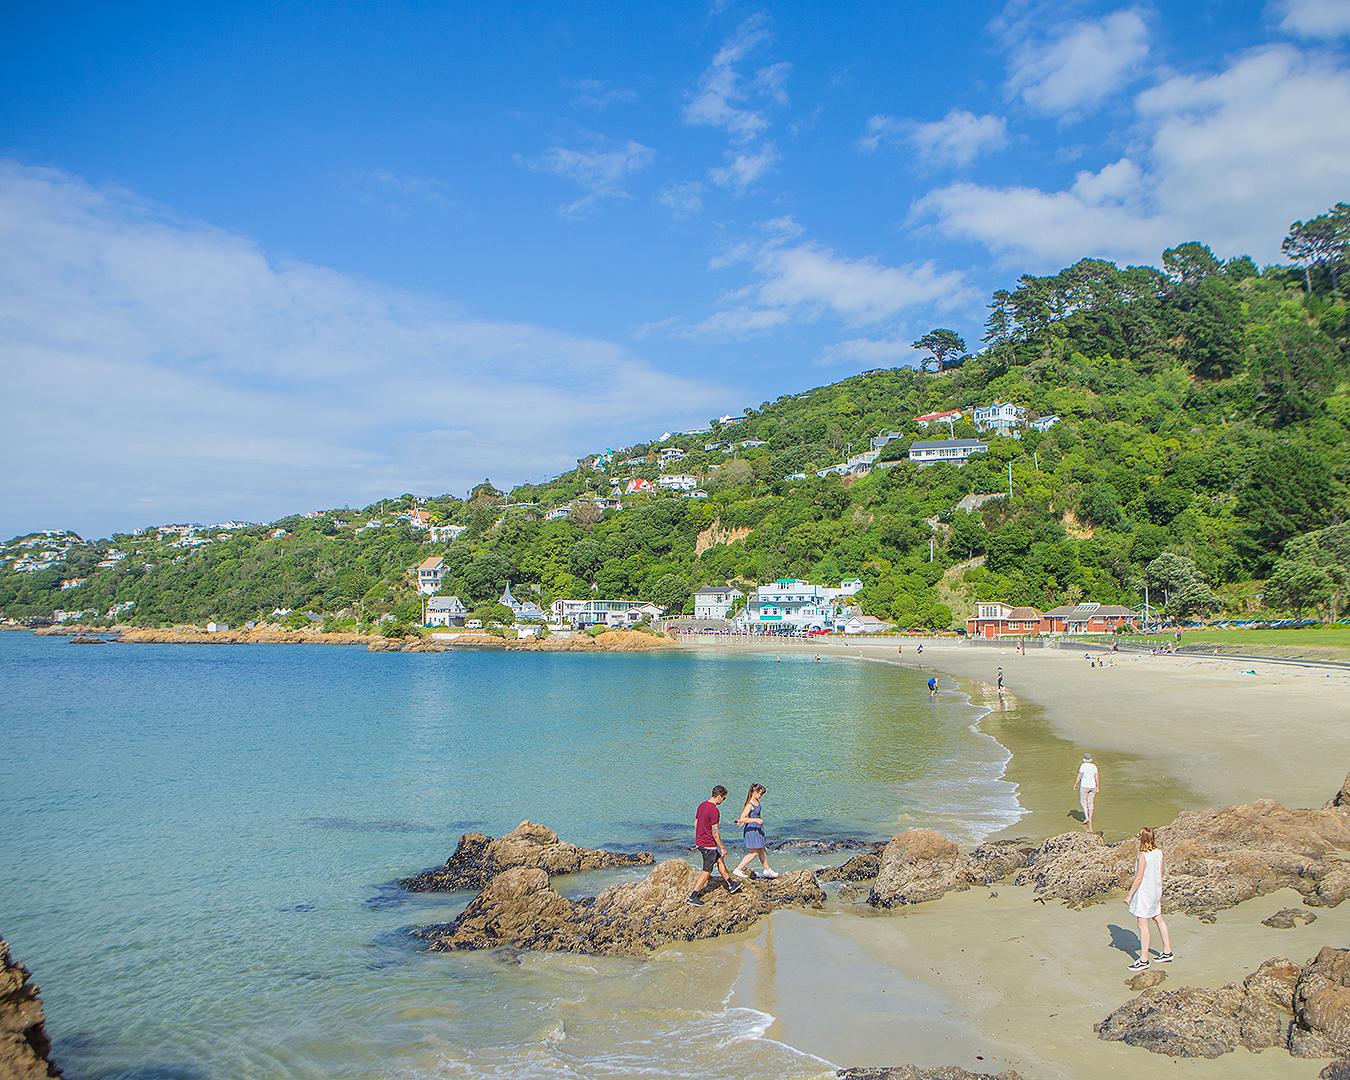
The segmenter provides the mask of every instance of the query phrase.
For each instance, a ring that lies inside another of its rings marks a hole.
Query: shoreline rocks
[[[973,1073],[956,1066],[946,1066],[923,1068],[911,1065],[902,1066],[839,1069],[835,1075],[842,1080],[1021,1080],[1020,1074],[1013,1070],[1004,1071],[997,1074]]]
[[[1217,1057],[1240,1046],[1254,1052],[1270,1048],[1284,1048],[1299,1058],[1340,1058],[1350,1055],[1350,951],[1326,947],[1302,966],[1282,957],[1268,960],[1239,983],[1230,983],[1217,989],[1186,987],[1171,991],[1150,988],[1112,1012],[1093,1029],[1101,1040],[1121,1042],[1173,1057]]]
[[[0,937],[0,1076],[10,1080],[36,1080],[61,1076],[62,1070],[50,1061],[51,1041],[45,1029],[45,1018],[38,987],[32,984],[30,970],[12,958],[7,943]]]
[[[771,880],[747,879],[735,894],[728,893],[715,876],[703,893],[704,906],[695,907],[685,903],[699,874],[686,860],[676,858],[661,863],[642,881],[614,885],[595,896],[576,901],[567,900],[550,887],[547,873],[540,867],[520,867],[498,874],[453,923],[417,928],[411,934],[426,941],[430,951],[477,950],[504,947],[601,955],[641,956],[670,943],[711,938],[748,929],[761,916],[782,908],[798,906],[822,907],[826,898],[810,871],[791,871]]]
[[[561,840],[552,829],[526,820],[510,833],[496,839],[477,833],[466,833],[461,836],[456,849],[444,865],[399,881],[398,885],[413,892],[445,892],[482,890],[499,873],[516,868],[538,868],[549,874],[562,874],[613,867],[653,865],[655,859],[650,853],[618,853],[595,849],[585,849]]]
[[[1164,858],[1163,910],[1212,919],[1214,912],[1286,887],[1299,891],[1308,907],[1334,907],[1350,896],[1350,863],[1336,853],[1350,851],[1350,805],[1325,809],[1288,809],[1269,798],[1248,804],[1182,813],[1170,824],[1156,830]],[[822,880],[856,881],[876,878],[867,900],[873,907],[891,907],[924,902],[977,885],[986,886],[1010,877],[1016,885],[1031,886],[1042,899],[1060,899],[1073,908],[1104,902],[1108,894],[1128,888],[1134,872],[1138,843],[1132,838],[1109,844],[1096,834],[1073,832],[1051,837],[1035,845],[1019,840],[986,842],[963,854],[953,842],[928,829],[911,829],[894,837],[876,857],[861,855],[820,875]],[[1289,926],[1294,915],[1287,910],[1267,925]]]
[[[593,638],[588,635],[569,637],[550,637],[543,640],[502,638],[488,633],[468,633],[456,635],[452,640],[439,641],[412,635],[403,638],[371,639],[367,650],[379,652],[412,652],[441,653],[463,648],[495,648],[515,651],[618,652],[648,651],[678,647],[678,641],[638,631],[608,631]]]

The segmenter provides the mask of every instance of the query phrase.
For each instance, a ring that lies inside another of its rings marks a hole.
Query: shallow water
[[[0,932],[37,975],[60,1060],[71,1078],[549,1077],[822,1075],[827,1062],[773,1039],[774,1014],[733,992],[746,964],[735,943],[667,951],[650,961],[528,955],[431,956],[412,948],[403,928],[452,918],[469,897],[404,894],[391,881],[445,860],[463,830],[499,835],[529,817],[579,844],[678,853],[692,842],[692,810],[715,782],[728,785],[734,803],[752,779],[765,782],[769,837],[882,838],[917,823],[969,842],[1015,821],[1021,812],[1002,773],[1008,752],[974,726],[981,714],[947,679],[936,704],[924,688],[927,673],[852,661],[696,652],[596,655],[488,652],[391,654],[328,646],[72,646],[64,639],[0,633]],[[556,880],[566,893],[590,894],[623,875]],[[824,864],[780,855],[782,867]]]

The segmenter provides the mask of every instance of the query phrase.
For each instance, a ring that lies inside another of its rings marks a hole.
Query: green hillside
[[[118,620],[142,624],[256,618],[281,608],[365,625],[391,612],[400,624],[420,611],[408,570],[431,553],[446,557],[445,589],[476,605],[491,602],[509,580],[521,594],[533,586],[544,606],[559,596],[630,596],[684,609],[702,584],[797,577],[829,584],[859,576],[863,611],[907,625],[948,626],[976,596],[1045,607],[1079,598],[1137,605],[1146,581],[1179,615],[1273,608],[1338,615],[1350,577],[1350,551],[1340,526],[1350,508],[1350,370],[1346,297],[1333,275],[1346,261],[1344,242],[1318,265],[1259,269],[1246,257],[1221,263],[1202,244],[1185,244],[1164,254],[1164,271],[1087,259],[1051,277],[1026,277],[992,297],[985,350],[973,356],[944,355],[941,372],[900,368],[870,372],[748,409],[742,421],[623,450],[608,461],[592,456],[552,482],[501,492],[486,482],[468,496],[402,500],[188,537],[150,532],[93,542],[46,536],[19,537],[0,550],[0,609],[9,618],[49,617],[54,610],[121,610]],[[903,458],[911,440],[949,436],[916,426],[914,416],[998,400],[1061,419],[1047,430],[987,436],[958,421],[950,434],[989,443],[969,464],[917,467]],[[662,492],[628,496],[618,511],[583,502],[568,518],[544,521],[548,509],[579,498],[609,495],[613,478],[657,478],[659,449],[687,451],[674,469],[697,476],[707,499]],[[874,435],[898,432],[869,476],[819,478],[815,471],[867,450]],[[397,515],[416,506],[466,530],[453,541],[433,543]],[[963,496],[1001,492],[973,513],[955,509]],[[704,449],[750,439],[761,446]],[[956,564],[981,557],[982,561],[943,577]]]

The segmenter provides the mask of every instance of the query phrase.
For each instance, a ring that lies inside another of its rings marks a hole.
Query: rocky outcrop
[[[31,973],[25,966],[12,959],[7,943],[0,937],[0,1076],[7,1080],[35,1080],[61,1076],[61,1070],[50,1061],[51,1042],[45,1030],[45,1019],[38,988],[31,983]]]
[[[1094,1028],[1101,1040],[1119,1041],[1173,1057],[1217,1057],[1240,1046],[1252,1051],[1281,1047],[1297,1057],[1321,1058],[1350,1056],[1350,951],[1325,947],[1303,966],[1283,958],[1269,960],[1239,983],[1231,983],[1217,989],[1185,988],[1167,992],[1153,987],[1120,1007]]]
[[[967,854],[962,854],[955,843],[930,830],[910,829],[892,839],[880,854],[876,882],[867,900],[874,906],[890,907],[918,903],[939,898],[947,892],[965,890],[975,885],[988,885],[1027,865],[1028,856],[1035,849],[1019,841],[1000,841],[981,844]]]
[[[1172,823],[1156,831],[1164,856],[1163,911],[1200,914],[1233,907],[1240,902],[1287,887],[1299,890],[1308,906],[1336,906],[1350,894],[1350,865],[1334,854],[1350,848],[1350,809],[1311,810],[1288,809],[1269,799],[1243,805],[1183,813]],[[1128,888],[1133,876],[1138,845],[1132,839],[1109,845],[1093,834],[1071,833],[1046,840],[1015,879],[1017,884],[1031,885],[1044,896],[1062,899],[1074,907],[1099,901],[1113,890]]]
[[[923,1068],[911,1065],[874,1068],[851,1068],[839,1070],[835,1075],[843,1080],[1022,1080],[1017,1072],[1009,1070],[995,1074],[976,1074],[955,1066]]]
[[[704,891],[702,908],[686,904],[698,874],[688,862],[674,858],[658,865],[643,881],[614,885],[597,896],[576,901],[566,899],[550,887],[547,874],[541,867],[518,868],[499,873],[453,923],[413,930],[434,951],[504,947],[608,955],[641,955],[672,942],[706,939],[747,929],[761,916],[788,906],[822,906],[826,897],[809,871],[784,872],[777,879],[746,881],[733,895],[716,880]]]
[[[496,839],[477,833],[463,834],[454,853],[444,865],[398,882],[400,886],[414,892],[445,892],[482,890],[498,873],[517,868],[537,868],[550,875],[623,866],[653,865],[654,859],[650,853],[628,854],[581,848],[561,840],[552,829],[526,820],[510,833]]]
[[[857,882],[875,879],[879,875],[881,856],[878,850],[857,855],[841,866],[826,869],[816,872],[817,879],[824,882],[841,881]]]
[[[1210,917],[1214,912],[1286,887],[1300,891],[1307,906],[1335,906],[1350,896],[1350,863],[1337,854],[1350,849],[1350,805],[1320,810],[1288,809],[1269,799],[1242,805],[1183,813],[1156,833],[1164,854],[1163,911]],[[1111,892],[1128,888],[1132,880],[1138,849],[1134,838],[1108,845],[1099,835],[1076,831],[1049,838],[1034,848],[1018,840],[986,843],[963,855],[954,843],[927,829],[910,829],[892,839],[880,853],[869,904],[889,907],[934,900],[949,891],[994,883],[1014,874],[1014,883],[1034,888],[1044,898],[1059,898],[1074,908],[1103,901]],[[856,859],[826,875],[825,880],[861,880],[872,862]],[[1289,926],[1296,914],[1285,910],[1267,925]]]

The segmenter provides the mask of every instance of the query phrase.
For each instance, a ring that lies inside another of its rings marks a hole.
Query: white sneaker
[[[771,879],[776,878],[779,876],[778,872],[766,867],[762,874],[763,877]]]
[[[748,880],[747,876],[741,869],[737,868],[737,869],[733,871],[733,876],[739,878]]]

